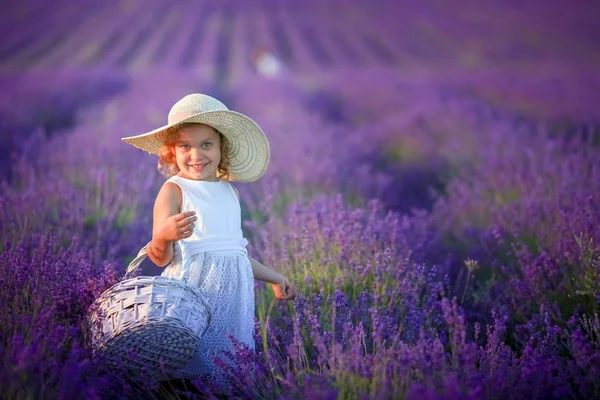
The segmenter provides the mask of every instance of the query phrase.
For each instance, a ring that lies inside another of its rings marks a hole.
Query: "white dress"
[[[199,350],[194,356],[189,365],[174,376],[178,378],[190,378],[209,375],[219,381],[219,370],[213,362],[212,357],[222,351],[233,351],[228,335],[254,349],[254,280],[251,266],[246,250],[247,241],[243,237],[241,226],[241,209],[237,195],[229,182],[222,180],[215,182],[191,180],[174,175],[166,182],[173,182],[182,189],[182,203],[181,212],[195,211],[198,218],[191,237],[178,241],[175,246],[173,261],[165,269],[162,276],[180,279],[186,279],[189,284],[199,287],[205,295],[210,307],[211,317],[209,325],[204,335],[199,341]]]

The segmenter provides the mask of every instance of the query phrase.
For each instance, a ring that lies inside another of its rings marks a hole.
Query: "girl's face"
[[[199,124],[186,126],[180,130],[178,139],[174,145],[175,158],[180,171],[177,175],[181,177],[193,180],[217,181],[217,169],[221,159],[219,133],[213,128],[207,125]]]

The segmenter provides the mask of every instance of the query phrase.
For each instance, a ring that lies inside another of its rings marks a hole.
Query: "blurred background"
[[[289,81],[304,88],[320,87],[343,73],[347,87],[353,85],[352,73],[362,77],[368,71],[382,70],[410,83],[435,84],[533,118],[553,119],[591,119],[597,117],[598,75],[600,60],[598,37],[599,22],[597,2],[584,0],[568,1],[425,1],[259,0],[238,2],[229,0],[211,2],[202,0],[169,2],[157,0],[87,1],[6,1],[2,2],[1,22],[0,65],[3,87],[23,85],[19,91],[32,90],[61,92],[66,96],[75,89],[70,86],[59,87],[53,76],[73,75],[84,81],[86,75],[121,74],[130,79],[148,79],[148,85],[168,85],[174,74],[204,83],[200,89],[225,93],[256,76]],[[373,79],[373,92],[364,96],[374,96],[387,85],[384,79]],[[21,95],[10,93],[12,100],[18,102]]]
[[[454,127],[434,114],[453,104],[467,104],[473,115],[501,114],[508,120],[546,127],[549,132],[576,130],[582,126],[598,127],[600,84],[599,6],[596,1],[423,1],[308,0],[196,1],[127,0],[117,1],[7,1],[2,1],[0,55],[0,124],[2,149],[20,155],[23,140],[36,130],[50,136],[57,132],[72,132],[75,125],[87,126],[86,118],[106,124],[112,117],[111,134],[87,134],[97,146],[109,148],[123,146],[113,139],[137,134],[164,124],[170,105],[189,92],[202,92],[221,99],[231,108],[250,113],[267,131],[278,154],[289,153],[283,142],[297,135],[313,138],[294,119],[324,118],[327,123],[357,128],[400,118],[380,138],[386,163],[423,150],[418,136],[438,137],[435,147],[451,131],[464,130],[464,116],[458,116]],[[424,200],[420,198],[391,207],[405,210]],[[10,175],[8,156],[0,162],[6,175]],[[303,109],[302,117],[292,113],[292,103]],[[81,117],[92,108],[100,116]],[[465,147],[465,139],[455,145]]]
[[[346,146],[348,154],[387,182],[361,191],[382,199],[393,209],[403,211],[431,204],[426,192],[433,186],[439,188],[439,174],[449,157],[466,159],[479,152],[483,131],[492,131],[498,120],[517,125],[541,126],[550,134],[587,130],[597,136],[600,88],[599,4],[595,1],[417,1],[315,0],[189,1],[133,0],[111,1],[7,1],[2,2],[0,54],[0,146],[11,154],[23,154],[24,140],[36,131],[43,136],[75,131],[108,151],[124,149],[118,138],[138,134],[165,124],[169,108],[186,93],[201,92],[219,98],[232,109],[250,114],[266,131],[272,143],[274,156],[271,172],[286,180],[307,173],[294,170],[291,161],[302,162],[302,154],[321,160],[337,157],[338,162],[321,169],[339,168],[336,186],[344,187],[344,176],[353,176],[357,171],[343,167],[336,143],[356,141],[367,134],[371,149],[362,151]],[[314,134],[314,130],[346,129],[346,133]],[[10,175],[9,156],[0,161],[5,176]],[[480,123],[487,118],[486,126],[466,126],[473,117]],[[389,194],[391,185],[402,193],[402,200]],[[316,151],[315,139],[325,141]]]

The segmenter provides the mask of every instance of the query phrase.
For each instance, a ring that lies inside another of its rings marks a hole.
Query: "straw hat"
[[[135,136],[127,137],[120,139],[130,144],[149,153],[158,155],[168,131],[172,128],[185,123],[201,123],[211,126],[223,134],[228,140],[230,144],[229,160],[230,158],[229,180],[243,182],[255,181],[265,174],[270,158],[270,149],[268,141],[262,129],[250,118],[240,113],[230,110],[219,100],[204,94],[190,94],[178,101],[171,109],[168,115],[168,124],[147,133]]]

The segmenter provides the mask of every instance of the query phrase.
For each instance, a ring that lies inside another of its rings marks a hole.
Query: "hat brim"
[[[247,182],[255,181],[265,174],[270,160],[270,150],[269,143],[263,131],[252,119],[238,112],[227,110],[202,112],[192,115],[173,124],[169,124],[144,134],[120,139],[140,149],[152,154],[159,155],[168,131],[173,128],[186,123],[199,123],[211,126],[226,136],[230,144],[229,158],[230,162],[228,179],[232,181]]]

